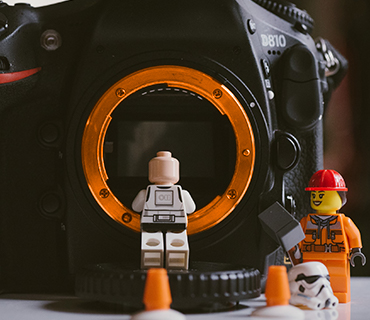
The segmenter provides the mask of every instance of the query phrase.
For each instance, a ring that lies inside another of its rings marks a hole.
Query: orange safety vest
[[[306,237],[301,243],[301,250],[303,254],[308,252],[317,253],[349,253],[352,248],[362,248],[361,235],[358,229],[351,219],[340,213],[336,214],[309,214],[301,220],[301,225]]]

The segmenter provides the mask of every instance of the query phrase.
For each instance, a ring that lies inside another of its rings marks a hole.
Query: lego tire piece
[[[208,311],[215,311],[232,307],[241,300],[256,298],[261,294],[261,287],[260,272],[256,269],[237,266],[229,264],[204,262],[193,262],[188,270],[168,270],[168,274],[172,297],[172,309],[189,310],[194,309]],[[142,300],[147,271],[133,268],[122,264],[110,264],[99,264],[87,267],[76,276],[76,283],[75,287],[76,295],[84,299],[95,300],[112,304],[116,307],[143,309]]]

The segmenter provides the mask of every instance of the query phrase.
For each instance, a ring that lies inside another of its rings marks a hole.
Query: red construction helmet
[[[308,191],[325,190],[331,191],[329,190],[338,191],[349,191],[346,187],[345,182],[343,178],[339,173],[334,170],[319,170],[312,176],[309,182],[309,186],[304,190]]]

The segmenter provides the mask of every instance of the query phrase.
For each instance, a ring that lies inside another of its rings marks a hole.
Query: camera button
[[[62,217],[63,213],[63,204],[62,195],[57,191],[53,192],[48,192],[41,196],[40,200],[39,201],[39,205],[40,213],[45,217],[49,219],[58,219]]]
[[[262,68],[265,76],[267,79],[270,75],[270,67],[269,63],[266,59],[262,59],[261,62]]]
[[[308,29],[307,25],[306,25],[302,23],[297,21],[294,25],[294,27],[295,29],[303,34],[307,34],[309,33],[309,29]]]
[[[317,122],[321,120],[323,113],[323,106],[321,93],[321,83],[318,70],[317,61],[315,57],[308,47],[301,45],[296,45],[284,54],[284,71],[282,85],[282,107],[283,115],[288,124],[302,130],[307,130],[315,126]]]
[[[60,131],[57,125],[53,123],[47,123],[41,127],[39,131],[39,136],[41,140],[44,144],[52,144],[58,141],[58,140],[60,136]]]
[[[269,100],[273,100],[275,96],[274,92],[271,90],[270,90],[266,93],[268,93],[268,96]]]
[[[248,29],[251,34],[254,34],[257,30],[256,23],[251,19],[249,19],[247,25],[248,25]]]
[[[290,134],[286,133],[278,132],[275,138],[276,153],[276,157],[277,165],[281,170],[286,171],[294,168],[299,158],[300,150],[300,145],[298,141],[295,137]]]
[[[60,201],[58,197],[56,195],[52,194],[47,194],[49,195],[44,196],[41,204],[44,211],[50,214],[51,214],[57,211],[60,207]]]
[[[43,32],[40,39],[40,43],[43,48],[48,51],[54,51],[58,49],[62,44],[62,40],[61,35],[56,31],[51,29]]]

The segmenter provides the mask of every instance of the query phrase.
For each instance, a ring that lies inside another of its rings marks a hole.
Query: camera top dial
[[[297,8],[296,5],[288,1],[282,0],[268,1],[270,0],[252,0],[256,3],[285,20],[293,24],[295,28],[304,33],[311,33],[313,29],[314,25],[314,21],[310,15],[304,10]]]

